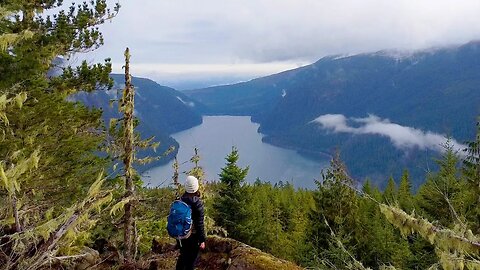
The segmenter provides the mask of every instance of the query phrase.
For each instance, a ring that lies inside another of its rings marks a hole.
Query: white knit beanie
[[[187,176],[185,184],[185,191],[188,193],[194,193],[198,191],[199,187],[199,183],[197,178],[193,176],[189,175],[191,176]]]

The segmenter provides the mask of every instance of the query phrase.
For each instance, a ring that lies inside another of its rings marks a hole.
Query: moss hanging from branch
[[[133,166],[134,154],[134,115],[133,117],[134,109],[134,94],[135,96],[134,88],[131,82],[131,78],[129,66],[130,58],[129,48],[125,49],[125,86],[119,109],[123,114],[123,160],[125,175],[125,198],[135,197],[135,187],[133,182],[134,172]],[[134,238],[135,233],[134,233],[133,200],[128,200],[124,206],[124,256],[127,263],[131,263],[133,256],[135,239]]]
[[[100,207],[111,201],[112,197],[111,191],[101,189],[105,179],[100,173],[98,178],[92,185],[86,198],[82,201],[64,210],[62,214],[54,218],[47,219],[42,223],[36,226],[8,236],[9,241],[11,241],[11,255],[4,269],[37,269],[49,264],[56,254],[60,252],[67,254],[78,252],[81,248],[75,245],[77,239],[90,229],[97,222],[91,214],[100,212]]]
[[[401,209],[383,204],[379,204],[380,209],[388,221],[399,229],[402,234],[406,236],[417,233],[432,244],[435,248],[436,252],[440,259],[440,263],[444,269],[473,269],[480,269],[480,242],[477,236],[473,235],[470,229],[463,232],[459,232],[449,229],[440,228],[434,225],[427,220],[422,218],[417,218],[406,213]]]
[[[123,163],[123,177],[125,181],[124,185],[123,196],[116,201],[110,212],[113,217],[121,212],[123,218],[122,222],[124,229],[123,233],[124,261],[125,265],[131,265],[134,261],[137,248],[137,244],[142,235],[138,233],[138,222],[141,218],[136,216],[138,205],[142,201],[141,196],[136,189],[141,186],[141,181],[139,176],[134,167],[134,164],[146,164],[159,159],[174,150],[172,146],[164,153],[155,157],[136,158],[136,154],[139,149],[151,149],[155,150],[161,144],[155,141],[153,137],[142,140],[140,135],[134,130],[139,121],[135,117],[135,89],[132,83],[130,71],[130,52],[128,48],[124,52],[125,60],[125,86],[122,92],[122,96],[118,100],[118,109],[122,116],[120,119],[110,119],[110,125],[108,130],[109,136],[107,151],[117,163]],[[118,165],[114,165],[115,170]]]

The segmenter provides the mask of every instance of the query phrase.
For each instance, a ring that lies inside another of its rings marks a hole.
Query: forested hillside
[[[423,146],[398,149],[387,136],[378,134],[354,134],[346,132],[334,132],[311,122],[322,115],[335,114],[342,115],[351,121],[357,119],[364,121],[370,114],[399,125],[416,129],[423,132],[432,132],[452,137],[461,143],[474,135],[474,124],[479,113],[480,92],[478,88],[480,84],[480,42],[472,42],[461,46],[413,53],[391,52],[382,52],[341,57],[325,57],[311,65],[238,84],[187,91],[187,94],[205,104],[207,114],[231,114],[252,115],[254,120],[260,123],[260,131],[267,135],[266,141],[280,146],[293,148],[311,154],[326,152],[332,154],[338,147],[344,155],[346,163],[354,176],[360,179],[369,176],[378,184],[385,185],[384,179],[391,175],[399,177],[403,168],[408,168],[412,173],[416,187],[420,184],[424,176],[425,169],[430,167],[429,160],[439,154]]]
[[[178,143],[169,135],[201,124],[202,119],[196,108],[201,106],[182,93],[171,88],[162,86],[151,80],[143,78],[132,77],[132,82],[136,90],[136,106],[135,116],[139,119],[138,130],[144,139],[155,135],[156,140],[162,142],[158,149],[158,153],[163,153],[171,147],[175,148],[169,155],[157,161],[138,167],[142,171],[151,167],[166,163],[175,157],[179,147]],[[80,101],[87,106],[102,109],[102,115],[105,123],[109,123],[110,119],[120,117],[117,107],[111,105],[112,101],[120,99],[124,83],[124,75],[120,74],[111,74],[114,84],[111,90],[103,90],[91,92],[83,92],[75,94],[72,98],[73,100]],[[155,155],[154,151],[144,151],[139,154],[142,156]]]
[[[411,179],[408,171],[404,171],[399,179],[390,179],[385,190],[381,191],[367,180],[360,189],[353,188],[358,185],[348,174],[348,170],[338,155],[334,156],[328,169],[324,171],[315,191],[296,190],[289,184],[256,183],[252,185],[244,184],[243,179],[249,169],[236,166],[239,156],[235,149],[227,158],[227,164],[222,170],[220,182],[216,188],[217,194],[213,201],[214,218],[218,224],[225,227],[231,236],[276,255],[316,269],[478,269],[480,251],[479,234],[480,210],[479,206],[480,192],[477,179],[478,167],[470,162],[476,158],[472,147],[463,162],[449,146],[438,163],[440,170],[430,173],[417,192],[413,191]]]

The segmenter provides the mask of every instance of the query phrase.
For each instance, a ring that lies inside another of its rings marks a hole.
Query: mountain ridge
[[[132,77],[132,82],[135,88],[135,103],[142,105],[136,107],[134,114],[140,120],[138,130],[144,139],[155,135],[155,140],[161,143],[157,152],[150,151],[140,151],[139,157],[148,156],[160,156],[172,146],[175,147],[174,151],[158,160],[146,165],[138,166],[139,171],[142,172],[156,166],[168,163],[177,154],[179,145],[170,135],[177,132],[188,129],[202,123],[202,118],[194,107],[202,105],[194,101],[184,94],[172,88],[161,85],[150,79],[138,77]],[[109,124],[109,119],[120,117],[116,104],[110,107],[110,100],[118,100],[121,95],[120,89],[123,89],[124,81],[124,74],[110,74],[114,82],[113,90],[103,91],[98,90],[90,93],[81,92],[73,96],[73,100],[81,102],[88,106],[102,109],[104,122]]]
[[[186,94],[204,104],[206,108],[203,113],[212,114],[250,115],[254,121],[260,123],[259,131],[266,135],[264,141],[280,146],[305,150],[311,152],[333,152],[335,148],[339,148],[353,174],[359,178],[374,177],[377,183],[383,184],[390,174],[398,178],[404,168],[412,169],[414,178],[423,179],[423,169],[417,169],[419,161],[426,167],[432,165],[426,159],[438,156],[438,153],[429,153],[422,148],[405,150],[395,148],[389,140],[379,135],[332,134],[311,123],[317,117],[327,114],[341,114],[348,118],[362,118],[372,114],[402,126],[425,132],[433,132],[451,136],[463,142],[473,137],[475,133],[474,124],[480,109],[477,104],[480,99],[480,42],[475,41],[459,46],[418,51],[401,58],[383,51],[353,55],[345,57],[332,56],[324,57],[310,65],[237,84],[186,91]],[[380,165],[379,160],[387,160],[385,165]],[[366,158],[372,162],[358,162]],[[383,154],[374,149],[383,149]]]

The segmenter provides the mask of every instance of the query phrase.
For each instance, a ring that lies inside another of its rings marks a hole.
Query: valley
[[[178,159],[180,172],[192,170],[193,164],[189,161],[194,153],[194,148],[198,149],[200,157],[200,162],[205,174],[205,178],[209,181],[218,181],[219,175],[226,162],[225,158],[234,146],[238,149],[240,158],[238,164],[242,167],[249,167],[249,171],[245,179],[247,183],[253,184],[258,179],[263,182],[267,181],[275,184],[280,182],[289,183],[298,188],[314,189],[316,187],[315,180],[320,179],[322,170],[329,166],[329,157],[325,156],[314,159],[303,156],[293,150],[277,147],[262,141],[263,135],[257,132],[259,125],[251,122],[250,117],[246,116],[204,116],[202,124],[193,128],[171,135],[179,144]],[[143,173],[142,178],[146,186],[166,186],[172,184],[173,168],[173,160],[167,164],[153,168]]]
[[[162,154],[171,146],[175,147],[174,151],[149,165],[139,167],[141,172],[171,162],[181,146],[171,135],[194,127],[202,123],[202,116],[250,116],[253,122],[258,123],[258,132],[262,134],[262,142],[300,153],[311,161],[319,161],[339,151],[352,176],[360,182],[367,178],[380,188],[384,188],[390,176],[398,180],[405,169],[410,171],[414,187],[419,187],[429,170],[436,170],[434,159],[439,157],[448,137],[460,155],[466,142],[474,137],[476,117],[480,114],[480,90],[480,60],[480,42],[471,42],[461,46],[409,53],[384,51],[342,57],[334,56],[325,57],[310,65],[240,83],[192,90],[178,91],[158,84],[148,79],[134,78],[133,83],[138,90],[136,115],[140,121],[139,129],[144,137],[154,136],[162,143],[158,152],[144,152],[141,156]],[[118,114],[108,106],[109,100],[116,97],[116,89],[105,92],[99,91],[88,94],[77,94],[76,99],[92,106],[102,108],[106,122]],[[123,76],[112,74],[119,87]],[[330,122],[317,121],[331,116]]]
[[[435,134],[444,138],[444,144],[450,136],[459,145],[474,138],[476,117],[480,114],[480,90],[480,42],[472,42],[459,46],[405,53],[384,51],[341,57],[335,56],[325,57],[310,65],[241,83],[184,91],[188,96],[206,105],[202,113],[209,115],[247,115],[260,124],[259,131],[266,135],[263,140],[272,144],[313,154],[340,152],[355,179],[371,178],[379,187],[384,187],[389,176],[398,179],[405,168],[410,171],[415,186],[421,184],[427,171],[436,167],[432,159],[439,156],[438,146],[427,147],[422,143],[417,143],[424,135]],[[331,114],[342,116],[358,125],[373,115],[383,121],[400,127],[413,137],[402,139],[413,141],[404,145],[397,144],[388,134],[388,130],[372,132],[339,132],[314,122],[318,117]]]

